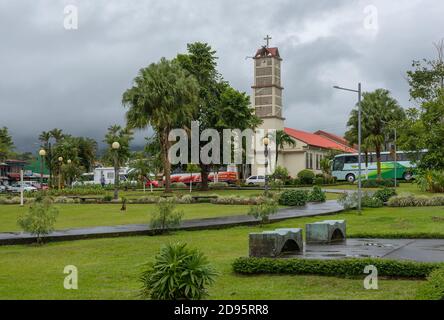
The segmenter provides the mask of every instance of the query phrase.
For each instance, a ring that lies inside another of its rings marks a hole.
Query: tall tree
[[[12,152],[14,148],[13,140],[12,139],[11,135],[10,135],[7,127],[2,127],[4,128],[0,128],[0,161],[4,161]]]
[[[365,142],[364,145],[367,149],[374,148],[376,155],[378,180],[382,178],[381,169],[381,153],[383,150],[385,142],[385,138],[390,132],[390,125],[395,121],[402,121],[405,117],[405,113],[396,100],[392,98],[389,91],[384,89],[378,89],[372,92],[363,93],[363,99],[361,103],[362,111],[362,119],[361,123],[362,127],[362,141]],[[358,112],[357,107],[352,110],[347,126],[349,128],[345,135],[354,142],[357,135],[358,127]]]
[[[277,146],[276,155],[276,163],[277,165],[279,154],[279,152],[283,150],[286,145],[287,145],[291,147],[295,147],[296,143],[294,139],[283,130],[279,130],[275,132],[276,146]]]
[[[168,158],[168,154],[171,144],[168,138],[169,134],[172,129],[183,127],[183,124],[190,123],[194,109],[193,108],[196,102],[198,91],[198,85],[195,79],[184,70],[177,61],[172,61],[162,58],[159,63],[154,63],[146,68],[141,69],[134,81],[133,87],[127,90],[123,95],[122,101],[124,106],[128,108],[126,115],[127,123],[128,127],[142,129],[151,125],[157,133],[162,151],[165,180],[165,192],[171,192],[171,182],[170,178],[171,170],[171,165]]]
[[[119,167],[125,166],[131,156],[130,143],[133,139],[133,132],[128,128],[123,128],[118,125],[113,125],[109,127],[107,132],[103,141],[107,144],[108,148],[107,148],[103,157],[103,158],[107,164],[114,165],[114,151],[117,152],[117,163]],[[112,150],[112,144],[117,141],[120,145],[120,148],[116,151]]]

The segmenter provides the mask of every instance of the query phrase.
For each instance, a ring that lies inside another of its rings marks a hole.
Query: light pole
[[[118,200],[119,176],[119,172],[118,155],[118,151],[120,148],[120,143],[116,141],[112,143],[113,154],[114,162],[114,200]]]
[[[265,165],[265,187],[264,185],[265,191],[265,196],[268,196],[268,178],[267,176],[269,162],[268,164],[268,157],[269,153],[268,146],[270,142],[269,138],[267,137],[266,136],[263,140],[264,147]]]
[[[361,213],[361,209],[362,191],[361,189],[362,185],[361,175],[362,167],[361,151],[362,137],[362,129],[361,122],[362,112],[361,108],[362,92],[361,83],[358,83],[358,90],[357,90],[336,86],[332,87],[339,90],[351,91],[350,92],[358,93],[358,155],[359,153],[358,160],[358,212]]]
[[[47,154],[45,149],[41,149],[39,152],[41,162],[40,165],[41,165],[40,168],[40,187],[42,190],[43,186],[43,180],[44,172],[43,174],[44,168],[44,158],[46,155]]]
[[[59,156],[61,157],[58,157],[59,165],[59,169],[58,186],[58,190],[61,190],[61,181],[62,171],[63,157]]]

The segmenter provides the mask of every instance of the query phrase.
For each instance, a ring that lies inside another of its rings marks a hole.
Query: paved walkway
[[[153,231],[148,224],[132,224],[134,225],[104,226],[87,228],[71,229],[56,231],[45,237],[45,241],[61,241],[85,239],[98,238],[104,238],[137,235],[152,234]],[[343,207],[335,200],[330,200],[323,203],[311,203],[301,208],[288,208],[279,210],[277,214],[270,216],[270,220],[274,222],[289,219],[301,217],[317,216],[334,214],[343,211]],[[202,219],[184,220],[179,227],[175,228],[177,230],[197,230],[225,228],[235,226],[258,224],[258,220],[253,217],[246,215],[239,216],[232,216]],[[0,233],[0,245],[6,245],[32,243],[36,241],[36,237],[27,233],[19,232],[9,232],[7,233]]]

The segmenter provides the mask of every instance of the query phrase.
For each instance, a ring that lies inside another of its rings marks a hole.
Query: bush
[[[391,207],[413,207],[434,206],[444,206],[444,196],[435,196],[431,197],[425,196],[417,196],[410,194],[404,194],[406,195],[395,196],[389,199],[387,205]]]
[[[267,223],[269,220],[269,216],[277,213],[278,209],[278,206],[276,202],[272,199],[266,199],[261,203],[254,206],[250,208],[248,215],[250,215],[256,218],[257,219],[261,219],[261,223]]]
[[[171,188],[176,189],[182,189],[187,188],[187,185],[184,183],[180,182],[176,182],[171,184]]]
[[[397,186],[399,186],[399,182],[396,181],[396,186],[395,184],[395,180],[393,179],[371,179],[367,180],[363,180],[362,183],[362,187],[365,188],[377,188],[386,187],[391,188]]]
[[[283,182],[284,184],[288,179],[289,181],[289,176],[290,176],[287,168],[281,166],[277,166],[275,169],[274,173],[270,176],[271,180],[279,180]]]
[[[109,195],[105,195],[103,198],[103,202],[111,202],[113,200],[113,196]]]
[[[311,202],[325,202],[326,200],[326,193],[322,191],[322,189],[318,186],[314,186],[308,197],[308,201]]]
[[[69,204],[76,203],[76,201],[75,199],[64,196],[59,196],[61,197],[57,197],[54,199],[54,203],[63,204]]]
[[[358,192],[351,192],[349,193],[345,193],[341,194],[338,200],[339,203],[343,206],[345,210],[349,210],[354,209],[358,207]],[[361,205],[362,207],[377,208],[382,207],[384,203],[380,200],[381,199],[376,198],[369,193],[367,192],[363,192],[362,194],[361,201]]]
[[[234,272],[245,274],[306,274],[332,276],[363,276],[365,267],[369,265],[374,265],[378,270],[378,275],[382,276],[399,277],[425,278],[433,271],[443,266],[443,263],[425,263],[397,260],[390,260],[375,258],[358,258],[330,260],[304,259],[281,259],[259,258],[243,258],[236,259],[232,265]]]
[[[419,287],[417,294],[417,299],[422,300],[444,300],[444,268],[440,268],[431,272],[431,273],[428,277],[426,282]]]
[[[210,188],[224,188],[229,187],[229,184],[226,182],[211,182],[208,184]]]
[[[308,199],[308,196],[306,191],[300,190],[284,190],[286,191],[282,192],[279,198],[279,204],[285,206],[305,206]]]
[[[161,248],[160,253],[157,255],[153,264],[148,264],[148,268],[142,273],[141,278],[143,286],[141,294],[144,299],[150,298],[156,300],[199,300],[207,296],[207,287],[213,283],[216,275],[215,270],[211,267],[206,258],[202,253],[194,249],[187,248],[185,244],[170,244]]]
[[[181,222],[183,216],[183,212],[175,212],[176,205],[173,199],[161,199],[157,204],[157,210],[153,212],[150,223],[150,227],[157,233],[161,234],[167,231],[168,229],[179,226]]]
[[[32,204],[26,213],[19,216],[17,222],[18,224],[24,231],[36,236],[37,236],[37,242],[40,243],[42,242],[42,236],[51,233],[54,229],[54,225],[56,221],[58,215],[58,211],[54,206],[53,208],[52,202],[49,198],[45,198],[42,202],[36,202]]]
[[[385,188],[380,190],[379,190],[374,193],[374,197],[381,200],[383,203],[387,202],[390,198],[397,195],[396,190],[391,188]]]
[[[435,193],[440,193],[444,192],[444,172],[436,170],[427,170],[425,171],[419,171],[415,178],[416,178],[416,182],[420,187],[423,191],[427,191]]]
[[[132,200],[129,201],[133,203],[146,204],[154,204],[159,202],[160,198],[161,197],[155,196],[143,196],[145,197],[140,197],[136,199]]]
[[[314,184],[319,186],[324,184],[325,182],[324,177],[316,177],[314,180]]]
[[[297,175],[301,183],[301,184],[308,185],[312,185],[314,181],[315,175],[313,171],[306,169],[301,171]]]

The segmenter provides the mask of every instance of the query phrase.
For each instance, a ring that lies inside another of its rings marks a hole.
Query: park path
[[[153,234],[153,231],[148,224],[134,224],[130,225],[105,226],[70,229],[55,231],[45,237],[45,241],[63,241],[98,238],[109,238],[114,237]],[[270,216],[270,220],[275,222],[294,218],[327,215],[335,214],[345,209],[335,200],[330,200],[323,203],[310,203],[303,207],[280,209],[277,214]],[[182,221],[181,225],[173,230],[193,230],[216,229],[238,226],[258,224],[258,220],[251,216],[245,215],[231,216],[211,218],[186,220]],[[7,232],[5,233],[0,233],[0,245],[8,245],[32,243],[36,241],[36,237],[27,233],[19,232]]]

